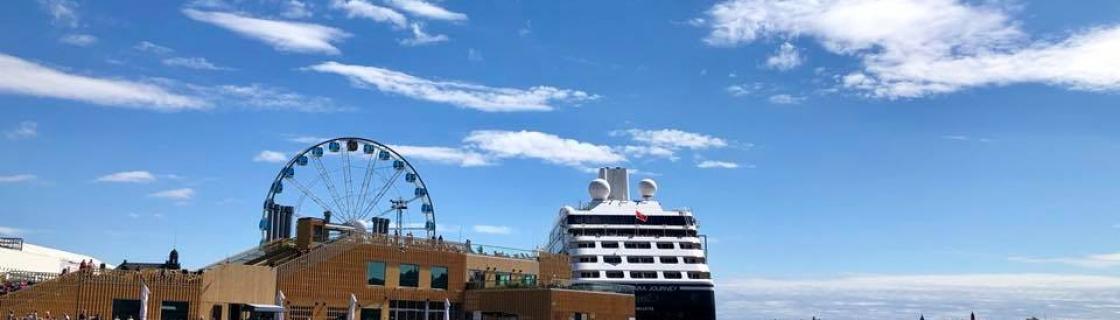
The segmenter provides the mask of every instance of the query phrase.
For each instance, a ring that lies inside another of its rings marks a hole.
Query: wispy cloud
[[[726,169],[733,169],[741,167],[739,164],[733,162],[721,161],[709,160],[705,160],[700,162],[696,165],[698,168],[709,169],[713,168]]]
[[[171,58],[162,59],[162,64],[169,66],[182,67],[201,70],[231,70],[231,68],[217,66],[206,59],[201,57],[175,57]]]
[[[772,0],[728,0],[716,4],[707,11],[707,21],[712,30],[704,41],[715,46],[733,46],[752,42],[760,38],[790,38],[803,37],[816,40],[827,50],[835,54],[854,57],[862,63],[862,69],[842,75],[839,80],[842,87],[857,90],[869,96],[888,98],[910,98],[957,91],[969,88],[1024,83],[1039,83],[1080,90],[1099,91],[1120,89],[1120,26],[1105,26],[1087,29],[1060,40],[1032,40],[1004,6],[958,0],[902,0],[886,2],[869,2],[857,0],[822,1],[810,0],[776,1]]]
[[[11,183],[28,182],[37,179],[37,176],[30,174],[16,174],[14,175],[6,175],[0,176],[0,183]]]
[[[805,279],[793,280],[750,278],[742,279],[721,279],[716,287],[719,319],[806,319],[812,316],[824,319],[846,320],[867,319],[915,319],[922,313],[928,319],[947,319],[966,318],[970,312],[975,312],[980,318],[1023,319],[1033,316],[1041,318],[1046,315],[1064,319],[1113,319],[1120,310],[1120,278],[1102,276],[1045,274],[952,274],[948,275],[869,275],[824,279]]]
[[[157,85],[123,80],[107,79],[67,73],[47,67],[12,56],[0,53],[0,72],[6,76],[0,78],[0,92],[72,100],[110,106],[120,106],[163,111],[194,110],[207,108],[209,104],[200,99],[173,93]]]
[[[1010,261],[1039,264],[1059,264],[1089,268],[1107,268],[1120,267],[1120,252],[1115,253],[1095,254],[1077,257],[1037,258],[1039,257],[1009,257]]]
[[[335,9],[344,10],[348,18],[356,18],[354,17],[369,19],[381,23],[388,23],[397,28],[403,28],[407,25],[408,19],[402,14],[392,9],[373,4],[365,0],[332,0],[330,6]]]
[[[195,190],[191,188],[181,188],[175,189],[162,191],[153,193],[148,196],[157,198],[182,201],[191,200],[195,195]]]
[[[641,145],[629,145],[618,148],[624,153],[638,157],[650,156],[667,158],[673,160],[677,159],[676,152],[682,149],[698,150],[716,148],[722,148],[728,146],[728,142],[724,139],[708,135],[673,129],[643,130],[638,129],[610,131],[610,136],[624,136]]]
[[[470,167],[491,165],[492,163],[485,154],[471,150],[459,148],[428,146],[392,145],[391,148],[409,159],[420,159],[440,163],[456,165],[464,167]]]
[[[21,121],[19,125],[14,128],[5,131],[4,134],[5,137],[10,140],[16,140],[29,139],[38,136],[38,123],[33,121]]]
[[[581,91],[563,89],[547,86],[539,86],[523,89],[492,87],[462,82],[432,80],[418,77],[401,72],[377,67],[343,64],[331,61],[305,68],[317,72],[330,73],[345,76],[358,86],[371,86],[382,92],[398,94],[417,99],[454,105],[488,112],[529,111],[548,111],[553,109],[555,103],[576,103],[595,99],[598,97]]]
[[[268,86],[261,84],[250,84],[248,85],[229,85],[205,86],[189,85],[188,87],[194,91],[200,96],[205,96],[215,104],[230,106],[238,106],[263,110],[285,110],[305,112],[323,112],[346,111],[350,108],[337,106],[330,98],[315,96],[309,96],[289,91],[283,88]]]
[[[136,171],[127,171],[114,173],[99,177],[94,181],[101,182],[133,183],[147,183],[157,181],[157,176],[147,171],[138,170]]]
[[[78,3],[70,0],[39,0],[40,5],[44,8],[51,17],[54,24],[73,28],[78,26],[79,18],[77,11]]]
[[[82,47],[90,46],[94,44],[98,41],[98,38],[92,35],[84,34],[69,34],[59,38],[59,42],[66,44]]]
[[[209,23],[236,33],[243,36],[270,44],[275,50],[299,53],[312,53],[339,54],[340,50],[332,44],[348,38],[350,34],[336,28],[310,23],[255,18],[233,13],[210,11],[203,11],[192,9],[183,9],[184,14],[197,21]]]
[[[310,145],[311,144],[319,143],[323,141],[328,140],[328,138],[313,136],[297,136],[287,139],[287,140],[291,142]]]
[[[147,41],[142,41],[133,46],[133,49],[141,51],[154,53],[157,54],[168,54],[174,52],[174,50],[170,48],[163,46]]]
[[[417,46],[431,44],[448,41],[450,38],[443,34],[431,35],[422,30],[423,25],[419,23],[412,23],[410,26],[413,37],[399,40],[402,45],[409,46]]]
[[[19,228],[4,226],[0,226],[0,236],[18,237],[23,236],[29,233],[27,230]]]
[[[981,142],[986,143],[994,141],[989,138],[979,138],[966,135],[944,135],[940,138],[947,140],[959,141],[970,142]]]
[[[779,49],[772,55],[767,58],[766,62],[766,66],[773,69],[784,71],[793,69],[803,64],[804,60],[794,45],[788,42],[779,45]]]
[[[546,133],[534,131],[514,131],[480,130],[471,132],[464,140],[472,148],[483,151],[491,157],[498,159],[505,158],[521,158],[536,159],[549,163],[580,168],[618,163],[627,160],[622,154],[616,152],[609,146],[599,145],[561,137]]]
[[[288,0],[284,3],[285,9],[281,14],[283,17],[295,19],[305,18],[309,18],[313,15],[309,7],[305,2],[297,0]]]
[[[512,233],[513,229],[507,226],[483,225],[474,225],[472,228],[473,231],[479,233],[499,235],[507,235]]]
[[[792,104],[798,104],[804,101],[805,99],[804,97],[800,97],[787,94],[776,94],[778,95],[773,95],[768,98],[768,102],[775,104],[789,105]]]
[[[450,11],[446,9],[425,1],[419,0],[388,0],[388,4],[401,10],[413,15],[435,20],[460,21],[464,21],[468,19],[465,14]]]
[[[267,150],[263,150],[251,159],[255,162],[280,163],[285,163],[289,160],[285,153],[276,151]]]

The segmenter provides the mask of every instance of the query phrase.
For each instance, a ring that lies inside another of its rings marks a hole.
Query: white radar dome
[[[639,184],[639,190],[642,197],[646,199],[652,198],[655,194],[658,188],[657,184],[654,180],[646,178],[640,181]]]
[[[599,178],[591,181],[588,188],[588,191],[593,201],[594,200],[605,200],[610,193],[610,187],[608,182],[604,179]]]

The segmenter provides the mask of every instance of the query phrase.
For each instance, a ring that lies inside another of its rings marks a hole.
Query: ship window
[[[367,285],[385,286],[385,263],[380,261],[368,261],[367,264],[367,271],[366,275],[367,281]]]
[[[602,248],[619,248],[619,243],[617,242],[602,242]]]
[[[595,242],[577,242],[573,243],[573,248],[595,248]]]
[[[521,278],[521,284],[527,286],[536,286],[537,284],[537,276],[533,274],[523,274]]]
[[[625,248],[630,249],[649,249],[653,246],[648,242],[625,242],[624,244]]]
[[[701,245],[700,243],[688,242],[682,242],[680,243],[681,249],[702,249]]]
[[[579,256],[578,258],[577,256],[577,261],[583,263],[591,263],[598,262],[597,256]]]
[[[439,266],[433,266],[431,269],[431,288],[436,289],[448,289],[448,268]]]
[[[674,244],[671,242],[658,242],[657,244],[657,248],[660,249],[674,249]]]
[[[677,257],[667,256],[663,256],[659,258],[661,263],[671,264],[675,264],[679,262]]]
[[[691,279],[710,279],[710,273],[708,272],[688,272],[688,278]]]
[[[419,287],[419,266],[412,264],[400,264],[400,272],[399,287]]]
[[[601,272],[597,271],[579,271],[577,272],[576,273],[578,278],[585,278],[583,279],[592,278],[599,278]]]
[[[624,276],[623,272],[621,271],[607,271],[605,272],[606,278],[623,278]]]
[[[610,264],[617,264],[621,263],[622,260],[620,256],[604,256],[603,258],[603,262]]]
[[[663,273],[663,277],[667,279],[682,279],[682,276],[680,272],[676,271],[664,271]]]
[[[633,279],[656,279],[657,277],[657,272],[653,271],[631,271],[629,276]]]
[[[630,263],[654,263],[654,259],[653,257],[645,256],[629,256],[631,257],[627,257],[627,262]]]
[[[705,263],[705,258],[701,257],[684,257],[684,262],[688,264],[701,264]]]

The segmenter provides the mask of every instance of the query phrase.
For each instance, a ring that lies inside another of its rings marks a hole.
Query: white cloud
[[[167,54],[175,51],[170,48],[166,47],[147,41],[142,41],[132,47],[135,49],[140,51],[151,52],[157,54]]]
[[[1120,252],[1115,253],[1097,254],[1088,255],[1080,257],[1039,258],[1031,257],[1010,257],[1009,260],[1019,262],[1041,264],[1061,264],[1089,268],[1105,268],[1120,267]]]
[[[314,136],[295,136],[287,140],[295,143],[306,144],[316,144],[329,139],[328,138],[318,137]]]
[[[96,179],[97,182],[110,182],[133,183],[146,183],[156,181],[158,177],[147,171],[125,171],[123,172],[119,172],[103,176]]]
[[[53,24],[74,28],[78,26],[79,18],[77,12],[78,2],[67,0],[40,0],[39,2],[47,11],[51,15]]]
[[[14,57],[0,53],[0,72],[6,76],[0,78],[0,92],[80,101],[102,105],[121,106],[162,111],[171,111],[201,109],[209,107],[205,101],[192,97],[172,93],[161,87],[151,84],[121,80],[98,78],[67,73]]]
[[[940,138],[947,140],[962,141],[966,141],[971,142],[971,141],[987,143],[989,142],[993,142],[993,140],[989,138],[978,138],[965,135],[944,135]]]
[[[862,70],[849,72],[840,78],[842,86],[860,91],[870,96],[890,98],[920,97],[978,87],[1024,83],[1039,83],[1080,90],[1109,91],[1120,89],[1120,26],[1091,28],[1057,41],[1034,40],[1019,27],[1021,23],[1010,16],[1009,9],[988,2],[968,3],[958,0],[905,0],[883,1],[849,0],[803,0],[783,1],[761,0],[729,0],[714,5],[707,13],[712,31],[704,41],[714,46],[732,46],[751,42],[764,37],[788,38],[803,37],[815,39],[827,50],[837,54],[855,57],[862,63]]]
[[[709,160],[705,160],[698,163],[696,167],[707,169],[712,168],[731,169],[738,168],[741,166],[738,164],[733,162]]]
[[[255,18],[227,12],[201,11],[193,9],[184,9],[183,13],[192,19],[214,25],[234,32],[246,37],[270,44],[275,50],[300,53],[313,53],[338,54],[341,52],[332,43],[341,41],[351,35],[342,30],[317,24]]]
[[[767,58],[766,65],[771,68],[784,71],[793,69],[801,65],[804,61],[800,54],[795,46],[788,42],[779,45],[779,49],[771,56]]]
[[[403,45],[408,46],[418,46],[448,41],[450,39],[444,34],[431,35],[423,31],[421,23],[412,23],[410,27],[414,38],[402,39],[398,41]]]
[[[268,150],[263,150],[251,159],[255,162],[282,163],[286,163],[288,161],[288,157],[282,152]]]
[[[475,232],[487,234],[503,235],[507,235],[512,233],[512,228],[505,226],[483,225],[474,225],[471,229]]]
[[[88,46],[94,44],[98,41],[98,38],[92,35],[84,34],[69,34],[60,38],[59,41],[66,44],[82,47]]]
[[[389,147],[400,153],[408,159],[421,159],[440,163],[456,165],[464,167],[484,166],[492,164],[486,155],[475,151],[458,148],[427,146],[417,146],[393,145]]]
[[[967,318],[969,312],[975,312],[979,318],[1002,319],[1022,319],[1034,316],[1042,318],[1046,315],[1064,319],[1113,319],[1120,310],[1120,278],[1103,276],[1044,274],[960,274],[956,275],[867,275],[825,279],[782,280],[778,279],[721,279],[716,287],[717,309],[720,319],[749,319],[778,319],[801,319],[815,316],[819,318],[841,320],[870,319],[916,319],[921,313],[928,319],[946,319]]]
[[[215,65],[204,58],[200,57],[174,57],[161,60],[163,64],[169,66],[183,67],[192,69],[207,70],[230,70],[230,68],[222,67]]]
[[[0,226],[0,236],[17,237],[23,236],[28,233],[27,230],[22,229],[18,228],[4,226]]]
[[[462,107],[491,112],[508,111],[552,111],[554,103],[565,102],[578,102],[597,99],[597,96],[580,91],[562,89],[546,86],[539,86],[523,89],[492,87],[456,81],[440,81],[421,78],[397,71],[375,67],[343,64],[331,61],[308,67],[307,69],[319,72],[336,74],[348,77],[352,82],[360,86],[371,85],[380,91],[398,94],[417,99],[450,104]]]
[[[747,96],[763,90],[765,86],[761,83],[753,83],[751,84],[740,84],[732,85],[728,86],[725,90],[733,96],[738,97]]]
[[[775,104],[786,104],[784,105],[793,104],[798,104],[804,101],[805,99],[804,97],[800,97],[794,96],[787,94],[776,94],[778,95],[773,95],[768,98],[768,102]]]
[[[308,96],[293,92],[289,92],[284,89],[257,84],[248,85],[222,85],[209,87],[197,86],[189,86],[194,90],[198,91],[200,95],[205,96],[219,104],[226,105],[237,105],[265,110],[286,110],[306,112],[321,112],[342,111],[348,109],[336,106],[332,100],[326,97]]]
[[[5,137],[10,140],[17,140],[33,138],[38,135],[38,123],[33,121],[22,121],[18,126],[12,129],[5,131],[4,134]]]
[[[726,147],[728,144],[726,140],[708,135],[683,131],[675,129],[645,130],[633,129],[621,131],[615,131],[610,134],[615,135],[625,135],[630,137],[634,141],[653,146],[671,149],[679,149],[683,148],[692,149],[700,149],[719,148]]]
[[[150,194],[151,197],[166,199],[184,201],[192,199],[195,195],[195,191],[191,188],[181,188],[179,189],[175,189],[162,191]]]
[[[469,48],[467,52],[467,57],[469,61],[477,62],[485,60],[480,50],[472,49],[474,48]]]
[[[285,11],[281,15],[287,18],[299,19],[300,18],[307,18],[312,16],[312,12],[310,10],[308,5],[304,2],[296,0],[288,0],[285,4]]]
[[[398,28],[402,28],[407,25],[408,19],[402,14],[392,9],[372,4],[364,0],[331,0],[331,8],[345,10],[348,18],[353,18],[357,17],[369,19],[381,23],[389,23]]]
[[[0,176],[0,183],[13,183],[26,182],[31,181],[37,179],[37,176],[30,174],[18,174],[12,175]]]
[[[454,21],[464,21],[468,19],[465,14],[453,12],[446,9],[421,0],[388,0],[388,4],[413,15],[423,17],[428,19]]]
[[[585,167],[612,164],[626,161],[625,157],[606,146],[598,145],[571,139],[562,138],[555,135],[533,131],[514,131],[481,130],[471,132],[463,141],[472,147],[485,152],[494,158],[527,158],[538,159],[549,163],[583,168]]]

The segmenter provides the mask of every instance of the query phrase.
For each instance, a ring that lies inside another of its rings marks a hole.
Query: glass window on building
[[[508,285],[511,279],[511,274],[509,273],[504,273],[500,272],[495,274],[495,282],[496,286],[504,286]]]
[[[620,256],[604,256],[603,259],[604,262],[613,265],[618,264],[622,262],[622,260]]]
[[[602,242],[602,248],[619,248],[619,243],[617,242],[612,241],[610,242]]]
[[[381,286],[385,286],[385,263],[380,261],[368,261],[367,264],[366,277],[367,281],[367,285]]]
[[[625,276],[624,275],[623,271],[607,271],[605,272],[606,278],[622,278]]]
[[[419,266],[412,264],[400,264],[400,272],[399,287],[419,287]]]
[[[531,274],[523,274],[521,280],[521,284],[524,286],[535,286],[537,283],[537,275]]]
[[[677,271],[664,271],[663,274],[664,278],[669,279],[681,279],[682,277],[681,272]]]
[[[433,266],[431,269],[431,287],[434,289],[448,289],[448,270],[446,267],[438,266]]]

